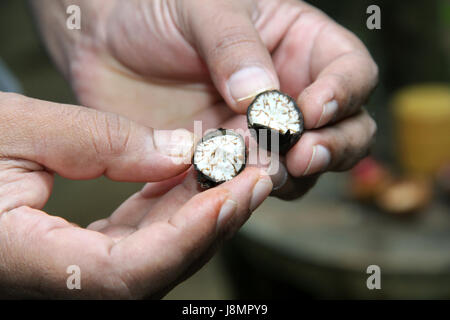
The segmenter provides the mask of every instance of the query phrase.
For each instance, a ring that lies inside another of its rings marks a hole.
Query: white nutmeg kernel
[[[300,113],[293,100],[288,96],[277,91],[273,90],[272,91],[268,91],[258,95],[252,103],[248,115],[248,119],[251,126],[258,125],[267,127],[274,130],[278,131],[282,134],[291,133],[296,133],[302,131],[302,119]]]
[[[197,171],[207,177],[212,181],[219,183],[230,180],[238,174],[242,170],[245,165],[246,158],[245,151],[245,144],[243,138],[230,130],[219,131],[219,130],[211,135],[205,136],[198,144],[194,152],[193,162]]]

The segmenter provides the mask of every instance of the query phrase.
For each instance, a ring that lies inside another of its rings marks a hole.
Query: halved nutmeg
[[[267,149],[273,151],[278,149],[280,153],[286,153],[299,139],[304,129],[304,122],[302,113],[293,98],[277,90],[269,90],[261,93],[257,95],[247,110],[247,118],[248,126],[256,137],[259,145],[266,146],[260,139],[267,139]]]
[[[200,184],[203,188],[213,187],[219,184],[232,179],[240,173],[245,168],[246,162],[246,147],[244,139],[241,135],[230,129],[219,129],[205,135],[198,143],[194,151],[192,163],[197,172],[197,177]]]

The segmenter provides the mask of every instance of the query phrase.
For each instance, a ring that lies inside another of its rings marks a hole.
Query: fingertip
[[[221,205],[231,196],[231,192],[228,189],[224,188],[213,188],[209,189],[204,192],[200,193],[193,197],[194,201],[194,205],[196,202],[196,204],[202,206],[206,200],[210,204],[209,208],[213,208],[212,212],[217,212],[218,214],[218,209],[219,211]]]
[[[227,200],[231,198],[231,192],[225,188],[212,188],[196,195],[183,206],[176,215],[173,216],[170,220],[173,225],[185,228],[190,225],[195,227],[196,226],[206,232],[209,232],[216,229],[216,227],[218,216],[222,207]]]
[[[235,184],[239,183],[243,181],[256,181],[261,175],[267,176],[267,173],[262,169],[258,167],[253,167],[247,166],[242,173],[237,176],[233,179],[225,183],[224,186],[228,184],[228,185]]]
[[[269,195],[273,188],[273,184],[271,178],[265,169],[256,167],[249,167],[244,170],[244,172],[224,186],[228,188],[232,192],[232,196],[239,204],[240,202],[242,208],[247,207],[252,211]]]
[[[238,113],[243,114],[246,112],[248,107],[254,98],[260,93],[265,91],[279,88],[279,82],[277,77],[271,72],[262,67],[252,66],[249,67],[245,67],[233,73],[226,82],[226,91],[231,108]]]
[[[232,199],[236,201],[239,205],[239,207],[244,208],[249,206],[252,191],[255,185],[261,177],[270,180],[270,178],[264,170],[257,167],[247,167],[244,171],[237,176],[231,180],[226,182],[218,187],[218,189],[225,189],[229,191]]]
[[[185,31],[188,35],[207,65],[213,81],[218,90],[231,109],[240,114],[244,114],[253,97],[262,91],[279,88],[279,82],[271,56],[270,52],[262,40],[251,15],[252,10],[245,1],[219,1],[210,6],[204,6],[199,2],[188,6],[188,20],[192,23]],[[199,10],[203,11],[202,15],[197,14]],[[205,30],[205,25],[208,25],[208,30]]]
[[[377,65],[366,51],[355,50],[339,55],[321,70],[314,82],[299,95],[299,101],[300,107],[305,117],[305,127],[309,129],[314,128],[319,128],[338,119],[341,119],[357,112],[362,104],[364,104],[370,94],[376,86],[378,75]]]
[[[196,230],[197,233],[203,232],[209,230],[213,220],[215,220],[222,204],[226,200],[227,192],[223,190],[217,190],[211,189],[195,195],[178,210],[168,221],[172,225],[178,229],[183,230]]]
[[[297,100],[298,105],[304,117],[305,125],[306,130],[320,127],[332,120],[336,113],[338,108],[338,101],[334,98],[335,94],[331,87],[327,86],[322,81],[318,80],[303,91],[299,96]]]
[[[269,196],[273,189],[273,184],[271,178],[266,173],[262,174],[261,174],[257,182],[254,186],[252,192],[251,198],[249,206],[249,210],[252,212]]]
[[[154,129],[153,134],[153,143],[156,150],[162,155],[168,157],[173,164],[178,165],[183,165],[190,164],[194,148],[194,144],[198,138],[191,132],[185,129],[180,128],[175,130],[160,130]]]
[[[316,166],[312,164],[313,159],[317,150],[315,146],[319,145],[323,146],[324,144],[319,133],[313,132],[308,132],[303,135],[299,142],[292,147],[289,151],[286,156],[286,161],[288,172],[294,177],[301,177],[310,174],[315,173]],[[321,148],[318,153],[321,153]]]
[[[283,187],[284,185],[287,181],[289,176],[286,168],[284,164],[278,159],[271,159],[269,166],[264,171],[270,176],[273,186],[273,191],[275,191]]]
[[[307,166],[302,175],[305,176],[318,173],[324,171],[329,165],[331,161],[331,154],[327,147],[320,144],[317,144],[312,147],[312,153],[309,161]]]

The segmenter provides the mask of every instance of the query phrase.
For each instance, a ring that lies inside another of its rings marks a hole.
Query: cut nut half
[[[248,126],[252,131],[260,145],[265,146],[260,139],[267,139],[267,149],[274,151],[276,147],[276,143],[278,143],[278,149],[280,153],[285,153],[299,140],[304,128],[304,123],[303,116],[294,99],[287,95],[277,90],[271,90],[263,92],[256,96],[247,111],[247,118]]]
[[[245,168],[246,160],[246,146],[243,137],[234,131],[229,129],[219,129],[204,136],[198,143],[194,151],[193,160],[193,164],[198,174],[198,180],[202,187],[206,188],[215,186],[226,181],[230,180],[236,176]]]

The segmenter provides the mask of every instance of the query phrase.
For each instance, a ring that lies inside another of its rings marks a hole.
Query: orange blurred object
[[[429,204],[432,198],[432,187],[430,182],[424,179],[410,178],[405,178],[398,181],[394,182],[378,194],[375,200],[376,205],[383,211],[398,215],[412,213],[422,210]]]
[[[398,215],[402,215],[417,212],[424,208],[431,202],[433,189],[431,179],[416,176],[398,177],[394,177],[389,170],[380,163],[371,157],[366,157],[357,164],[351,171],[351,192],[353,197],[357,200],[372,203],[385,212]]]

